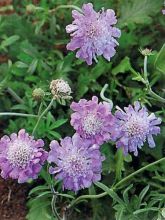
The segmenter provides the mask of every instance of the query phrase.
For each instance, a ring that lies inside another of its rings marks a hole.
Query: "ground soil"
[[[27,219],[25,218],[27,210],[26,209],[26,201],[27,193],[28,189],[26,184],[19,184],[15,181],[9,180],[3,180],[0,176],[0,220],[23,220]]]

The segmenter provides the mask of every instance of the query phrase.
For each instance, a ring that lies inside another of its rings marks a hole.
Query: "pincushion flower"
[[[55,175],[55,179],[63,180],[63,189],[65,188],[70,190],[77,191],[81,189],[90,187],[92,183],[101,180],[101,174],[102,162],[104,159],[99,150],[99,146],[95,144],[93,145],[87,140],[82,139],[77,133],[72,137],[66,137],[62,139],[60,145],[57,141],[53,140],[50,145],[51,151],[49,152],[48,161],[49,163],[53,163],[49,170],[50,174]]]
[[[47,152],[43,150],[44,143],[41,139],[37,140],[35,140],[27,133],[26,133],[24,129],[23,129],[18,132],[18,135],[14,133],[9,136],[3,136],[0,141],[0,162],[1,176],[5,179],[7,178],[18,179],[18,183],[22,183],[27,181],[30,179],[36,179],[43,165],[47,158]]]
[[[148,141],[149,147],[153,148],[155,147],[155,143],[153,139],[153,135],[156,135],[160,133],[160,129],[158,125],[161,123],[161,119],[156,117],[154,113],[149,114],[147,110],[144,106],[142,107],[138,101],[134,103],[134,107],[130,105],[129,106],[124,108],[125,111],[124,111],[118,107],[118,109],[115,114],[115,115],[117,119],[116,125],[116,129],[118,133],[117,147],[122,147],[126,155],[129,152],[134,152],[135,157],[136,156],[138,155],[138,149],[142,149],[141,148],[144,144],[144,142]]]
[[[70,87],[67,81],[66,81],[62,79],[55,79],[57,80],[52,80],[50,84],[50,89],[52,94],[55,100],[56,99],[70,99],[72,98],[71,95],[72,92]]]
[[[77,54],[76,52],[76,57],[86,61],[88,65],[91,65],[93,58],[97,63],[97,56],[103,55],[103,57],[109,61],[114,56],[116,52],[115,48],[118,44],[115,38],[119,38],[121,34],[120,30],[114,26],[117,22],[116,15],[115,17],[115,12],[111,9],[106,10],[102,9],[102,10],[98,12],[94,11],[92,3],[88,3],[83,5],[82,10],[82,14],[76,10],[72,10],[72,16],[75,20],[71,24],[66,26],[66,32],[70,34],[72,40],[67,45],[67,49],[73,51],[78,49]]]
[[[115,119],[113,115],[111,113],[109,104],[105,102],[101,103],[102,102],[98,103],[98,98],[95,96],[91,98],[93,99],[88,101],[84,99],[81,99],[78,103],[74,102],[73,101],[70,107],[74,112],[71,116],[71,124],[79,135],[83,138],[89,139],[93,143],[99,144],[100,145],[107,141],[111,139],[111,133],[113,130]]]

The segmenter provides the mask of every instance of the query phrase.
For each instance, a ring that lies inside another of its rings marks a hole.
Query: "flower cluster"
[[[119,38],[121,34],[120,30],[114,26],[117,22],[116,18],[115,13],[112,9],[105,10],[103,9],[99,12],[94,11],[92,3],[88,3],[83,5],[82,10],[82,14],[76,10],[72,10],[72,15],[74,19],[73,23],[66,27],[66,32],[70,34],[72,38],[70,43],[67,44],[67,49],[73,51],[79,49],[76,54],[76,57],[82,59],[86,61],[88,65],[91,65],[93,59],[97,62],[97,56],[103,55],[103,57],[109,61],[116,53],[115,48],[118,44],[115,38]]]
[[[141,149],[146,140],[151,148],[155,147],[153,136],[160,133],[160,127],[161,119],[156,117],[154,113],[149,114],[146,108],[136,101],[133,106],[130,105],[122,110],[119,106],[113,116],[110,105],[106,102],[99,102],[97,97],[93,95],[92,100],[81,99],[78,103],[72,102],[70,107],[73,111],[70,122],[75,130],[73,137],[66,137],[58,142],[54,139],[50,144],[50,149],[49,153],[43,149],[44,143],[42,139],[36,140],[22,129],[16,134],[14,133],[9,136],[3,136],[0,140],[0,163],[1,175],[4,179],[9,178],[17,179],[19,183],[27,182],[30,179],[36,179],[43,165],[47,160],[50,165],[49,172],[57,179],[63,181],[63,189],[68,189],[76,192],[81,189],[90,187],[93,182],[100,181],[102,169],[102,161],[105,159],[100,150],[101,145],[109,141],[115,142],[117,148],[122,148],[125,154],[133,152],[136,157],[138,154],[138,149]],[[103,55],[103,57],[109,61],[115,54],[115,48],[118,44],[115,38],[119,38],[121,33],[119,29],[113,26],[117,23],[114,11],[110,9],[106,10],[103,9],[99,12],[95,12],[91,3],[82,5],[82,13],[75,10],[71,13],[74,19],[73,23],[67,26],[66,30],[72,37],[71,42],[67,45],[67,49],[73,51],[78,49],[76,56],[86,61],[88,65],[91,65],[93,60],[97,61],[97,56]],[[68,83],[62,79],[56,79],[51,82],[50,89],[54,99],[70,99],[72,91]],[[40,88],[33,90],[33,98],[39,102],[44,98],[45,92]],[[151,50],[147,49],[141,51],[144,56],[151,55]]]
[[[43,165],[47,158],[47,153],[43,148],[44,144],[43,140],[39,139],[40,140],[35,140],[30,136],[26,133],[24,129],[23,129],[18,132],[18,135],[14,133],[10,135],[10,137],[6,136],[2,137],[0,141],[0,162],[1,176],[5,179],[9,177],[14,179],[18,179],[18,182],[21,183],[28,181],[30,179],[36,179]]]

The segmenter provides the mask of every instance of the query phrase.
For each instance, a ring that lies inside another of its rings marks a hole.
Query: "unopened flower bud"
[[[26,11],[30,13],[32,13],[36,11],[36,6],[32,4],[30,4],[26,6]]]
[[[34,89],[32,94],[33,98],[37,101],[39,101],[43,99],[45,95],[45,93],[41,88],[38,88]]]
[[[145,48],[147,49],[140,49],[141,54],[144,56],[148,56],[153,55],[152,49],[151,49]]]
[[[70,87],[67,81],[65,81],[62,79],[56,79],[58,80],[53,80],[50,85],[50,89],[52,94],[55,100],[56,99],[71,99],[72,97],[70,95],[72,92]]]

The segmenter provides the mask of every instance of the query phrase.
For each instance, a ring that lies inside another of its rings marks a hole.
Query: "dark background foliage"
[[[115,146],[110,143],[103,145],[102,150],[106,157],[103,169],[103,183],[109,186],[141,167],[165,156],[165,128],[163,124],[165,120],[165,111],[163,104],[155,100],[150,96],[141,80],[141,74],[143,70],[143,56],[139,53],[139,48],[151,48],[155,54],[149,57],[148,66],[149,80],[154,91],[163,97],[165,90],[165,45],[163,48],[165,32],[165,18],[162,14],[163,0],[96,0],[92,1],[96,10],[111,8],[115,10],[118,18],[118,27],[123,31],[116,54],[109,63],[102,58],[91,66],[75,58],[75,53],[66,51],[66,45],[69,39],[64,27],[72,21],[70,9],[58,9],[59,5],[72,4],[80,7],[87,1],[77,0],[41,0],[35,1],[21,0],[14,0],[0,6],[0,112],[17,112],[37,115],[40,104],[32,99],[32,91],[36,88],[40,87],[47,93],[43,103],[45,107],[51,98],[49,88],[50,80],[58,78],[62,78],[68,81],[73,91],[73,99],[77,101],[82,97],[90,99],[94,95],[99,95],[101,90],[105,83],[110,84],[105,94],[112,99],[115,105],[122,107],[139,99],[150,110],[162,118],[161,134],[156,139],[156,149],[150,149],[146,145],[137,157],[131,156],[123,157],[120,152],[116,153]],[[108,197],[98,200],[93,200],[86,203],[81,203],[71,215],[71,219],[91,219],[95,220],[102,219],[132,220],[137,219],[153,219],[158,220],[162,219],[162,210],[165,200],[164,191],[165,173],[165,164],[160,164],[135,177],[132,181],[133,185],[129,182],[112,198]],[[69,102],[61,104],[56,102],[53,109],[40,124],[35,135],[46,139],[47,143],[51,140],[70,135],[74,132],[69,123],[70,117]],[[44,194],[36,200],[32,199],[28,202],[29,212],[27,216],[27,220],[45,220],[52,219],[50,205],[50,194]],[[31,133],[37,120],[33,118],[11,117],[3,116],[0,120],[0,127],[1,135],[16,132],[22,127]],[[95,194],[100,192],[97,187],[92,186],[89,190],[80,191],[79,194]],[[57,205],[61,209],[71,198],[59,199]],[[39,184],[43,184],[47,177],[43,168]],[[31,183],[32,188],[38,183]],[[60,191],[60,183],[56,184]],[[33,193],[39,195],[41,191]]]

